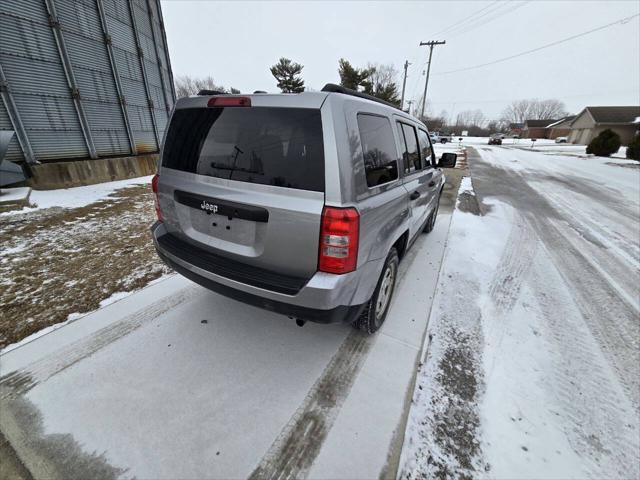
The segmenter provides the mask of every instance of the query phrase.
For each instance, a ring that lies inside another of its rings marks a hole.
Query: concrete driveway
[[[448,200],[432,234],[421,236],[401,263],[399,284],[386,323],[378,334],[367,337],[345,325],[308,325],[300,328],[287,318],[227,299],[174,275],[0,356],[0,428],[10,446],[9,450],[35,478],[329,478],[370,478],[395,475],[404,429],[404,421],[449,226],[452,202]]]

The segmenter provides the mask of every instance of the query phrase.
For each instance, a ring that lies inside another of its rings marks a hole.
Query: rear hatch
[[[210,253],[244,266],[255,267],[258,276],[264,271],[308,279],[317,271],[319,234],[325,187],[323,134],[320,109],[321,99],[316,100],[317,108],[264,106],[251,105],[251,97],[225,97],[211,97],[208,108],[205,97],[204,107],[178,108],[173,114],[163,148],[160,178],[160,201],[167,230],[176,237]],[[224,106],[219,106],[214,99],[224,99]],[[235,105],[233,98],[245,98]]]

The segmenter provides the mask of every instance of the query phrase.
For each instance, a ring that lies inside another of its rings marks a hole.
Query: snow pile
[[[0,213],[1,216],[13,215],[17,213],[25,213],[43,209],[55,207],[66,208],[77,208],[85,206],[110,197],[116,190],[128,187],[144,184],[150,184],[152,176],[140,177],[117,181],[65,189],[47,190],[32,190],[30,197],[30,202],[34,207],[25,207],[20,210],[14,210],[7,212]]]
[[[418,375],[403,448],[399,478],[407,479],[422,478],[458,478],[464,476],[474,477],[490,469],[481,452],[480,434],[481,422],[479,404],[484,386],[482,357],[483,333],[480,321],[482,313],[478,299],[484,295],[484,285],[488,284],[497,265],[509,230],[503,219],[508,216],[507,207],[499,203],[493,203],[489,216],[483,217],[455,209],[437,291],[430,317],[422,367]],[[470,178],[463,178],[459,194],[475,197]]]

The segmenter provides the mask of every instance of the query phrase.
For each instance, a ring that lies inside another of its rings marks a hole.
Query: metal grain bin
[[[159,0],[0,0],[0,130],[14,130],[16,134],[9,147],[7,158],[12,161],[41,162],[72,159],[90,159],[157,152],[175,97],[173,81]]]

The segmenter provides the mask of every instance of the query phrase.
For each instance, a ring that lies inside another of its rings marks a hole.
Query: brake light
[[[163,222],[163,216],[161,211],[160,206],[158,191],[159,174],[155,174],[152,179],[151,184],[152,190],[154,194],[154,201],[156,214],[159,221]]]
[[[359,239],[359,212],[354,208],[324,207],[322,214],[319,251],[319,271],[338,274],[347,273],[356,270]]]
[[[235,96],[220,96],[209,99],[208,103],[208,107],[251,107],[251,100],[249,97]]]

